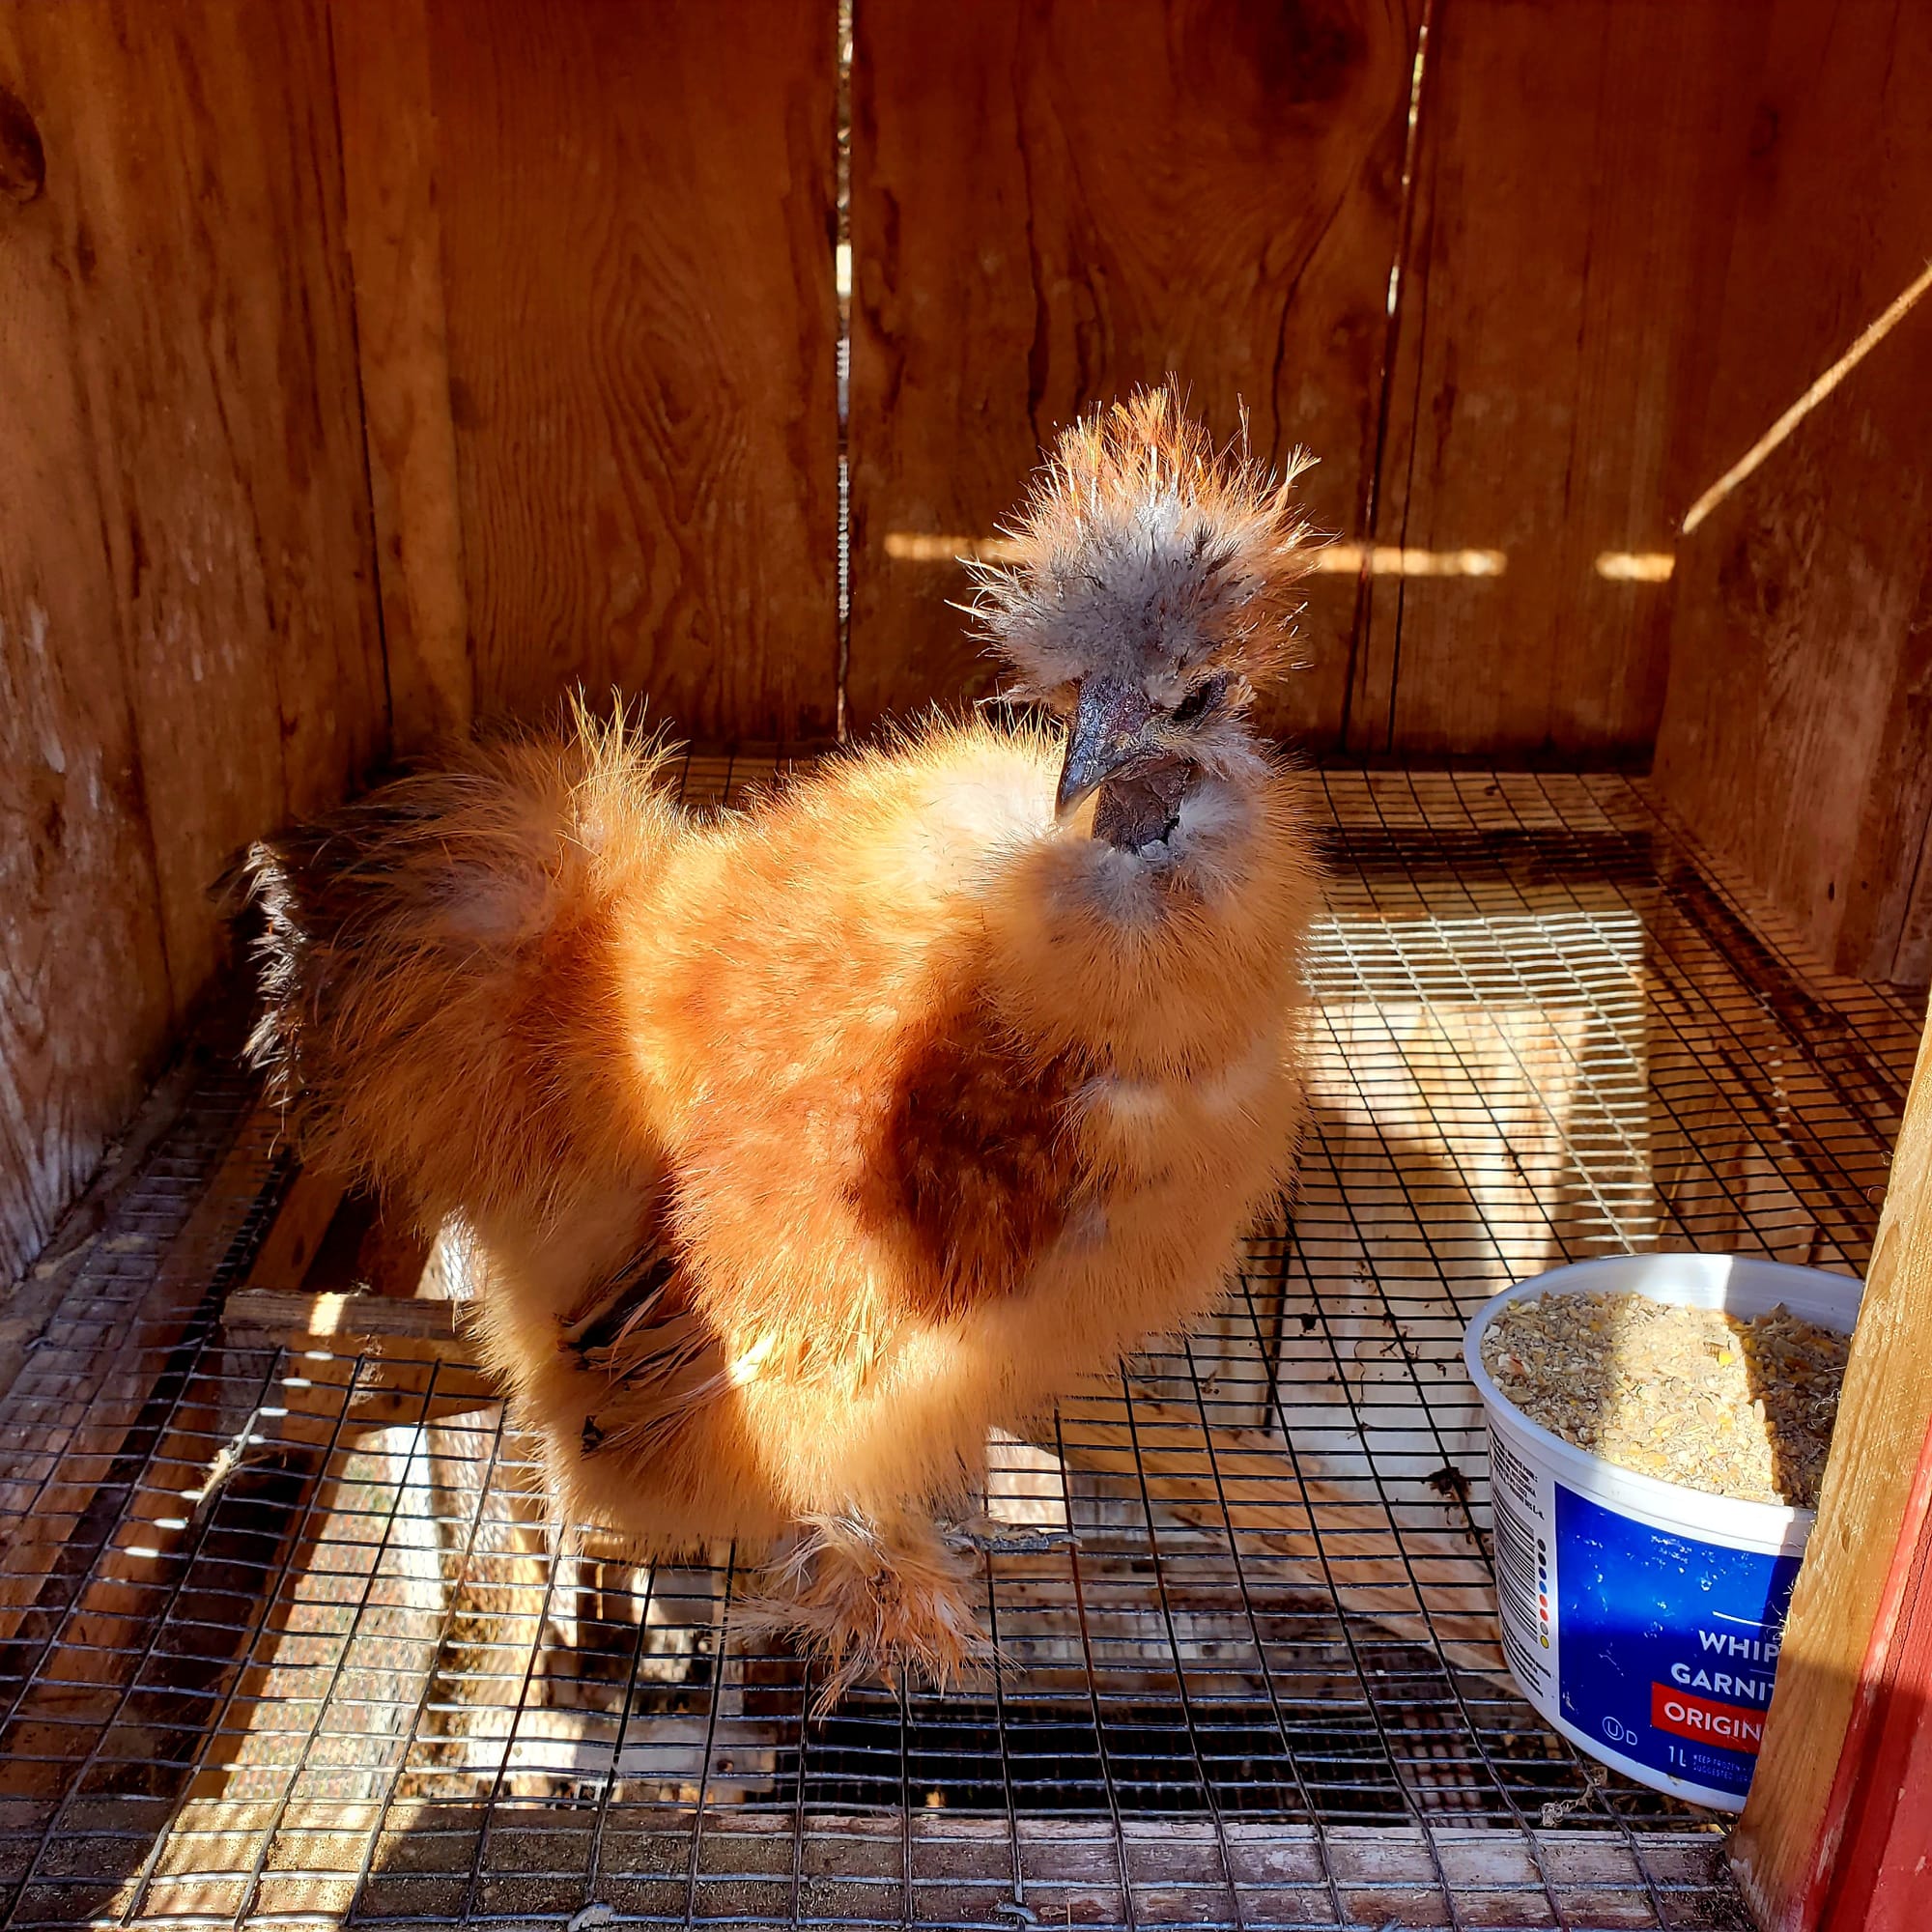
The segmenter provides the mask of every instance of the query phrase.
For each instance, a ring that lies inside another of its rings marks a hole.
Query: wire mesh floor
[[[781,1646],[734,1629],[734,1563],[644,1571],[597,1548],[554,1556],[527,1450],[473,1372],[442,1350],[274,1347],[221,1325],[290,1173],[240,1079],[211,1078],[101,1234],[0,1411],[0,1891],[10,1926],[609,1922],[1678,1927],[1736,1924],[1718,1821],[1597,1770],[1540,1723],[1504,1674],[1492,1621],[1486,1446],[1459,1350],[1463,1320],[1497,1286],[1561,1261],[1656,1245],[1750,1251],[1856,1272],[1865,1264],[1918,1027],[1903,1002],[1809,969],[1622,779],[1327,774],[1336,877],[1315,950],[1315,1102],[1292,1221],[1256,1236],[1227,1312],[1028,1439],[989,1444],[987,1504],[1012,1535],[983,1565],[983,1614],[1006,1658],[986,1683],[945,1696],[872,1687],[812,1723],[809,1671]],[[772,761],[691,760],[688,791],[719,799]]]

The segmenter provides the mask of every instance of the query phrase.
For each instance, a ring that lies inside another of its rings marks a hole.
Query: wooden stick
[[[299,1289],[342,1203],[346,1184],[339,1179],[303,1168],[294,1178],[258,1250],[247,1275],[248,1283]]]
[[[474,1354],[474,1345],[460,1334],[456,1319],[462,1303],[444,1300],[412,1299],[369,1293],[295,1291],[249,1287],[229,1294],[222,1316],[223,1328],[233,1342],[263,1341],[299,1349],[390,1340],[412,1344],[407,1352],[428,1358],[467,1360]]]

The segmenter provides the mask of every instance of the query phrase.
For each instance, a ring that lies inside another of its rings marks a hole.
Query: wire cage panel
[[[1496,1287],[1543,1267],[1634,1247],[1722,1247],[1857,1271],[1866,1261],[1918,1024],[1899,1002],[1808,967],[1622,779],[1330,774],[1319,784],[1335,856],[1330,907],[1310,950],[1312,1109],[1293,1207],[1255,1233],[1224,1311],[1034,1434],[988,1443],[985,1509],[1003,1527],[980,1572],[998,1668],[948,1695],[873,1684],[815,1720],[809,1666],[737,1619],[746,1580],[728,1548],[686,1567],[639,1567],[594,1533],[554,1535],[531,1450],[458,1347],[273,1339],[222,1321],[292,1172],[241,1079],[212,1077],[103,1233],[0,1412],[0,1871],[10,1926],[684,1922],[1350,1926],[1705,1926],[1735,1922],[1716,1821],[1598,1770],[1543,1726],[1507,1679],[1493,1624],[1486,1435],[1460,1356],[1463,1321]],[[720,803],[772,761],[691,759],[687,794]]]

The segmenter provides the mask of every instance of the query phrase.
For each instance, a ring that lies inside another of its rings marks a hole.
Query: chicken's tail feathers
[[[1295,665],[1293,621],[1300,608],[1295,588],[1319,545],[1293,494],[1293,484],[1314,460],[1296,448],[1277,473],[1252,455],[1244,412],[1235,440],[1218,446],[1172,380],[1090,412],[1063,432],[1000,546],[999,560],[969,563],[978,587],[972,609],[980,638],[1013,666],[1031,696],[1044,697],[1069,679],[1103,669],[1130,676],[1163,660],[1172,669],[1227,668],[1258,686],[1277,680]]]
[[[298,1127],[305,1154],[367,1182],[405,1191],[428,1219],[494,1205],[476,1191],[532,1206],[570,1173],[571,1123],[609,1113],[589,1091],[602,1058],[588,1037],[608,1016],[609,925],[616,899],[651,873],[678,820],[658,775],[663,754],[619,716],[586,730],[471,749],[448,768],[402,778],[333,812],[248,849],[233,883],[261,912],[254,947],[264,1006],[248,1049]]]

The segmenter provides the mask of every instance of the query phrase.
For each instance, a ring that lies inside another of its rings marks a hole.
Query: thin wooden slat
[[[474,1354],[474,1344],[460,1336],[456,1318],[463,1304],[451,1301],[403,1298],[384,1295],[249,1287],[233,1292],[224,1303],[223,1327],[232,1337],[266,1337],[294,1348],[361,1341],[379,1337],[404,1338],[433,1356],[463,1362]]]
[[[1321,459],[1304,492],[1316,521],[1343,535],[1355,531],[1374,438],[1418,7],[1402,0],[1350,0],[1320,10],[1211,7],[1181,0],[1004,0],[972,8],[860,7],[855,15],[852,147],[851,608],[848,696],[856,725],[986,691],[991,673],[946,600],[963,595],[965,577],[946,556],[894,555],[914,536],[983,536],[1012,504],[1051,433],[1090,403],[1176,373],[1217,434],[1232,435],[1245,401],[1258,452],[1277,462],[1302,442]],[[1326,747],[1339,729],[1354,581],[1316,579],[1304,629],[1310,664],[1270,722]]]
[[[474,698],[462,558],[455,434],[450,412],[448,354],[426,14],[423,0],[331,0],[329,11],[344,164],[347,238],[354,270],[357,351],[394,738],[398,750],[414,751],[469,728]]]
[[[75,1529],[99,1511],[101,1487],[116,1479],[115,1463],[139,1440],[145,1417],[156,1414],[154,1366],[179,1346],[213,1270],[242,1222],[237,1204],[248,1200],[261,1185],[272,1125],[268,1108],[260,1108],[243,1123],[180,1231],[157,1257],[154,1281],[143,1300],[140,1319],[86,1362],[84,1374],[64,1378],[57,1394],[89,1411],[82,1430],[69,1436],[52,1470],[46,1467],[47,1442],[30,1437],[0,1454],[0,1485],[29,1487],[39,1506],[10,1519],[4,1576],[0,1576],[0,1644],[14,1639],[22,1617],[53,1583],[62,1562],[73,1560]],[[35,1389],[30,1400],[56,1392]]]
[[[540,711],[578,679],[600,699],[613,681],[641,694],[684,734],[792,740],[831,736],[836,716],[837,310],[832,248],[836,21],[827,5],[730,0],[701,7],[534,9],[501,0],[430,0],[428,23],[468,608],[474,640],[477,713]]]
[[[1369,754],[1646,759],[1663,698],[1669,582],[1599,574],[1600,555],[1666,556],[1691,489],[1692,433],[1716,355],[1715,330],[1731,214],[1749,156],[1752,75],[1764,34],[1761,9],[1710,0],[1664,6],[1580,0],[1555,11],[1528,0],[1440,7],[1422,90],[1410,259],[1404,265],[1377,542],[1439,557],[1468,551],[1500,553],[1500,574],[1378,576],[1359,650],[1350,749]]]
[[[229,0],[165,8],[28,7],[13,19],[23,71],[37,96],[63,250],[75,274],[72,324],[86,392],[115,595],[121,606],[174,996],[179,1008],[201,989],[222,950],[221,920],[209,889],[236,849],[288,818],[333,803],[367,765],[386,730],[386,699],[373,583],[327,31],[319,0],[264,9]]]
[[[1791,0],[1776,9],[1753,155],[1733,245],[1696,492],[1706,504],[1680,550],[1667,701],[1657,743],[1657,785],[1704,841],[1743,870],[1841,972],[1921,981],[1932,969],[1932,909],[1923,881],[1932,791],[1932,505],[1923,455],[1932,442],[1932,289],[1922,286],[1932,219],[1932,125],[1920,106],[1932,82],[1932,14],[1865,4],[1826,11]]]
[[[1927,1034],[1901,1132],[1838,1411],[1819,1512],[1792,1601],[1765,1738],[1747,1805],[1733,1842],[1733,1859],[1745,1892],[1764,1932],[1811,1932],[1824,1888],[1834,1872],[1846,1820],[1832,1804],[1849,1731],[1868,1720],[1898,1614],[1899,1551],[1928,1535],[1920,1482],[1932,1410],[1932,1359],[1924,1341],[1932,1326],[1932,1034]]]

